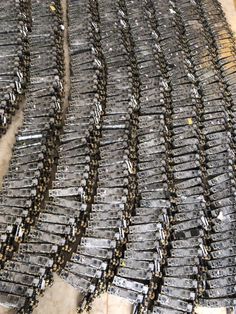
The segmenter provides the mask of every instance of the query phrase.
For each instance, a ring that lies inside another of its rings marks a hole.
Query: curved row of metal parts
[[[32,28],[29,36],[30,58],[30,82],[28,86],[24,123],[17,136],[9,171],[4,180],[0,201],[1,240],[0,303],[17,309],[22,313],[31,313],[39,295],[52,280],[52,272],[57,270],[62,277],[84,294],[78,311],[87,310],[96,296],[105,290],[134,302],[134,312],[147,313],[193,313],[195,305],[234,307],[236,262],[235,255],[235,110],[236,99],[235,50],[233,37],[217,0],[182,0],[178,1],[150,0],[70,0],[68,5],[71,63],[71,100],[64,122],[62,106],[64,79],[63,45],[63,25],[60,1],[43,1],[31,0]],[[15,3],[26,4],[26,1],[11,1]],[[58,167],[53,178],[55,163]]]

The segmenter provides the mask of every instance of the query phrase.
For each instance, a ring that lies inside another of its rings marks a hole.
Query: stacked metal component
[[[204,26],[204,34],[210,43],[208,57],[209,61],[209,72],[214,83],[209,85],[209,90],[211,90],[211,107],[209,107],[210,102],[206,103],[206,109],[211,108],[212,113],[211,118],[214,123],[214,137],[209,138],[214,145],[213,149],[205,150],[211,154],[207,159],[209,160],[208,165],[215,164],[208,171],[211,175],[208,182],[210,189],[211,210],[212,222],[212,231],[209,235],[209,242],[211,250],[211,259],[208,263],[206,277],[206,290],[199,304],[215,307],[227,307],[235,305],[235,247],[235,187],[236,187],[234,167],[235,167],[235,103],[235,69],[235,44],[228,26],[218,3],[214,1],[199,1],[195,11],[198,9],[199,18]],[[213,17],[208,11],[204,12],[206,5],[214,11]],[[204,95],[207,84],[201,88]],[[199,84],[203,85],[203,81]]]
[[[136,145],[137,115],[139,107],[139,83],[136,79],[137,72],[136,65],[130,65],[133,72],[129,74],[127,67],[132,55],[128,55],[124,65],[123,58],[127,50],[126,45],[132,44],[132,40],[129,36],[126,42],[116,42],[117,38],[113,36],[113,30],[107,31],[108,27],[115,26],[112,19],[117,18],[117,10],[107,14],[110,9],[105,3],[98,6],[96,1],[89,2],[87,7],[82,1],[74,2],[69,5],[70,21],[70,45],[72,50],[71,61],[73,72],[71,87],[71,103],[66,118],[65,132],[61,139],[61,143],[56,178],[53,182],[53,187],[49,192],[50,200],[46,202],[45,211],[39,215],[38,221],[27,237],[28,244],[20,244],[19,251],[24,250],[32,267],[45,254],[45,266],[40,278],[44,278],[51,270],[60,269],[74,245],[74,240],[78,245],[77,252],[72,255],[71,260],[61,272],[61,276],[75,287],[81,289],[86,295],[81,310],[92,301],[94,297],[106,287],[107,279],[114,276],[114,269],[121,255],[126,235],[126,227],[135,202],[136,192]],[[106,32],[100,34],[99,23]],[[111,47],[114,52],[114,59],[112,58]],[[120,50],[120,58],[115,57]],[[89,216],[89,221],[86,227],[87,216]],[[125,92],[127,86],[131,87]],[[90,28],[91,32],[86,31]]]
[[[27,96],[24,124],[17,137],[9,172],[4,181],[0,201],[1,241],[0,304],[19,309],[19,313],[31,313],[37,302],[37,297],[52,280],[53,271],[57,271],[64,280],[83,293],[77,312],[88,309],[96,296],[105,291],[129,300],[134,306],[134,313],[148,313],[169,314],[194,313],[195,305],[235,307],[235,187],[235,114],[236,90],[235,43],[217,0],[74,0],[68,2],[69,29],[69,44],[71,59],[71,91],[70,104],[65,116],[65,126],[61,135],[63,83],[62,15],[60,1],[44,1],[32,0],[32,33],[30,37],[31,57],[31,82]]]
[[[202,259],[208,256],[204,242],[205,231],[208,227],[206,216],[206,202],[203,182],[204,178],[204,170],[201,161],[201,151],[204,144],[202,142],[199,118],[200,97],[196,86],[187,48],[183,36],[183,29],[173,1],[168,3],[163,1],[147,1],[146,8],[148,16],[152,16],[152,22],[156,22],[156,28],[160,39],[159,44],[160,50],[163,54],[163,71],[165,72],[170,91],[170,103],[167,113],[167,127],[169,131],[169,148],[171,152],[169,159],[171,191],[172,215],[170,234],[170,241],[168,246],[166,264],[163,268],[163,277],[159,287],[153,309],[154,313],[182,313],[192,312],[195,299],[202,286],[201,269]]]
[[[24,111],[24,122],[18,134],[14,148],[13,155],[8,173],[4,180],[0,201],[1,237],[1,265],[6,267],[0,273],[1,282],[0,287],[0,303],[9,306],[20,307],[24,304],[25,298],[32,297],[33,291],[29,286],[41,286],[43,282],[33,278],[32,273],[40,275],[38,267],[31,267],[23,249],[21,249],[22,254],[15,255],[13,263],[5,261],[12,258],[12,254],[18,247],[18,243],[24,239],[24,235],[29,229],[31,224],[34,223],[45,197],[45,192],[50,179],[58,136],[61,123],[61,104],[63,73],[63,66],[62,27],[60,1],[53,2],[49,1],[39,2],[35,0],[32,3],[32,14],[33,22],[32,33],[30,37],[31,55],[31,82],[27,96],[27,101]]]
[[[19,105],[20,100],[25,89],[29,74],[29,64],[30,62],[28,36],[31,25],[31,18],[30,14],[31,10],[30,4],[30,0],[11,0],[9,1],[1,1],[0,6],[0,23],[1,29],[0,34],[1,38],[0,45],[1,53],[0,60],[1,64],[0,79],[0,136],[4,133],[11,122],[11,119]]]
[[[80,0],[81,10],[77,16],[77,2],[70,5],[70,21],[71,25],[70,32],[71,63],[73,67],[73,73],[71,83],[71,103],[65,118],[64,134],[60,138],[61,142],[56,176],[52,183],[53,187],[49,192],[49,198],[46,202],[44,212],[40,214],[28,236],[24,239],[26,243],[20,243],[18,251],[13,257],[12,261],[5,264],[5,272],[11,280],[16,280],[12,277],[12,271],[16,270],[29,273],[30,277],[22,278],[22,283],[29,288],[21,294],[25,297],[19,298],[17,307],[22,306],[22,312],[31,312],[33,306],[37,304],[37,294],[43,291],[45,287],[51,280],[51,271],[58,269],[63,265],[64,257],[70,251],[72,246],[86,224],[87,216],[91,209],[90,203],[93,199],[97,173],[100,127],[105,104],[106,76],[106,70],[104,66],[103,55],[100,50],[100,43],[96,38],[99,34],[96,26],[98,15],[92,15],[91,20],[84,14],[88,8]],[[86,279],[75,286],[84,288]],[[90,26],[94,27],[92,35],[86,31]],[[96,3],[91,2],[92,10],[96,9]],[[64,277],[72,277],[71,273],[64,273]],[[53,5],[58,13],[59,7]],[[74,256],[75,262],[78,257]],[[45,8],[50,8],[46,4]],[[53,139],[51,134],[50,139]]]
[[[80,311],[84,310],[101,291],[105,290],[108,282],[113,278],[123,250],[126,239],[127,228],[136,200],[136,188],[137,134],[140,88],[139,75],[135,58],[133,43],[127,16],[127,9],[124,1],[115,2],[111,1],[93,1],[97,6],[98,13],[100,17],[100,38],[107,71],[106,108],[101,127],[100,152],[97,186],[89,222],[85,234],[82,238],[75,257],[72,262],[67,263],[65,270],[60,274],[68,281],[73,280],[79,284],[87,280],[87,285],[83,290],[85,294]],[[115,23],[120,19],[120,25]],[[71,272],[70,277],[67,272]]]
[[[168,95],[168,87],[166,81],[166,73],[162,72],[162,56],[155,47],[157,40],[158,34],[151,23],[149,23],[151,19],[145,19],[144,8],[138,0],[127,3],[128,21],[130,25],[130,32],[133,39],[136,62],[140,80],[139,119],[138,130],[137,134],[138,144],[137,183],[138,187],[137,191],[138,197],[136,201],[135,207],[129,230],[128,239],[124,256],[120,261],[116,274],[108,291],[112,294],[127,298],[133,303],[137,305],[136,310],[143,311],[147,310],[150,302],[155,298],[155,293],[159,283],[163,265],[165,261],[166,250],[166,246],[168,238],[168,227],[170,210],[169,179],[167,176],[168,158],[168,144],[167,140],[168,132],[166,125],[165,116],[169,102]],[[153,36],[148,36],[149,32]]]

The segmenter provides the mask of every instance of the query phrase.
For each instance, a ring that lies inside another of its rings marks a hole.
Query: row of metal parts
[[[64,69],[63,38],[63,25],[60,1],[31,1],[32,15],[32,31],[29,35],[30,55],[30,83],[28,84],[26,104],[24,110],[24,120],[23,125],[17,135],[8,174],[4,178],[0,201],[0,208],[1,264],[2,268],[0,276],[0,303],[5,306],[20,308],[25,304],[25,299],[34,295],[34,286],[44,289],[46,278],[37,278],[40,273],[40,266],[32,266],[24,259],[24,255],[12,256],[15,250],[23,251],[18,246],[36,219],[44,201],[57,154],[58,137],[60,132],[62,121],[62,108]],[[15,261],[8,263],[4,262],[11,259]]]
[[[18,309],[22,313],[31,313],[39,295],[51,281],[53,271],[58,271],[60,276],[84,294],[78,311],[87,310],[96,296],[107,289],[111,293],[127,299],[134,304],[134,312],[167,314],[192,313],[196,304],[214,307],[233,307],[235,292],[235,133],[235,50],[233,38],[218,2],[214,0],[181,0],[177,1],[155,0],[132,1],[84,0],[69,1],[68,11],[71,58],[71,99],[61,136],[63,83],[62,13],[59,1],[32,1],[32,32],[30,36],[31,66],[31,80],[28,90],[24,124],[18,135],[8,175],[5,177],[0,201],[1,239],[0,304]],[[49,197],[45,198],[56,159],[57,171],[49,192]]]
[[[0,136],[6,132],[7,128],[10,124],[13,116],[18,108],[26,87],[29,77],[29,66],[30,62],[29,51],[29,45],[28,36],[31,29],[31,15],[30,0],[10,0],[8,1],[2,1],[0,5],[1,25],[0,38],[1,36],[0,43],[1,55],[0,60],[1,64],[0,77]]]

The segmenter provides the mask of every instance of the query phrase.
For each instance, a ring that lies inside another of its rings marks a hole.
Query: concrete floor
[[[77,291],[69,285],[64,283],[58,276],[55,276],[55,281],[51,288],[47,289],[43,297],[40,298],[38,307],[34,310],[33,314],[76,314],[76,306],[79,295]],[[93,308],[88,314],[129,314],[132,310],[132,306],[126,301],[116,297],[104,294],[93,303]],[[11,155],[11,150],[15,140],[15,134],[19,126],[21,125],[23,117],[22,112],[19,112],[14,119],[14,122],[5,136],[0,141],[0,184],[4,174],[6,173]],[[229,22],[236,35],[236,0],[220,0]],[[197,308],[197,314],[226,314],[226,309],[217,309]],[[16,312],[14,311],[0,307],[0,314],[12,314]],[[68,82],[67,80],[66,93],[68,92]],[[63,6],[67,0],[62,0]],[[67,59],[67,68],[68,70],[68,57]],[[69,72],[67,71],[67,78]],[[66,100],[65,106],[67,104]]]

